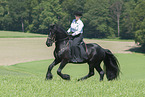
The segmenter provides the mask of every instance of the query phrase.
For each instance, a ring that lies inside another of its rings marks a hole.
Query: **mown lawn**
[[[106,78],[105,78],[103,82],[99,82],[99,76],[97,72],[96,71],[95,76],[94,76],[84,81],[77,82],[77,79],[81,77],[86,75],[88,72],[88,65],[84,64],[68,64],[64,69],[62,72],[65,73],[70,74],[71,78],[71,81],[66,81],[61,79],[56,73],[58,66],[54,67],[52,71],[53,75],[53,79],[48,81],[45,81],[45,76],[47,69],[49,65],[53,60],[52,59],[48,60],[37,61],[24,63],[8,66],[0,66],[0,96],[3,97],[9,97],[7,96],[15,97],[13,96],[22,97],[74,97],[144,97],[145,93],[145,69],[144,71],[145,65],[144,66],[145,60],[145,55],[137,54],[115,54],[119,60],[122,73],[120,75],[120,79],[108,82]]]
[[[47,37],[47,35],[38,34],[30,33],[19,32],[11,31],[0,31],[0,38],[28,38],[41,37]]]
[[[47,37],[47,35],[39,34],[32,33],[28,33],[13,31],[0,31],[0,38],[32,38],[43,37]],[[98,40],[111,41],[115,41],[128,42],[134,42],[134,40],[118,39],[120,38],[110,39],[97,39],[93,38],[88,40]],[[87,42],[87,40],[89,39],[85,38]]]

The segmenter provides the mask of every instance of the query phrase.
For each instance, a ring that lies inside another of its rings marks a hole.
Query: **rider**
[[[68,32],[71,37],[72,37],[71,42],[71,51],[72,61],[75,62],[82,62],[87,59],[87,55],[85,50],[83,46],[82,48],[82,45],[80,45],[83,40],[83,34],[82,36],[83,32],[83,29],[84,25],[80,18],[82,17],[82,13],[81,12],[77,12],[73,15],[75,15],[75,18],[72,22],[70,27],[67,32]]]

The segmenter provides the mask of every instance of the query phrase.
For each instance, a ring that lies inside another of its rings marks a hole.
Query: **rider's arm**
[[[70,27],[67,31],[68,33],[71,32],[71,28]]]
[[[79,22],[78,30],[73,33],[72,36],[75,36],[81,33],[83,33],[83,29],[84,25],[82,22]]]
[[[68,33],[72,32],[72,28],[70,27],[67,31]],[[74,19],[71,24],[72,25],[75,21],[75,19]]]

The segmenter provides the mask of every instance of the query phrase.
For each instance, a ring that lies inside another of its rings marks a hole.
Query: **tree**
[[[132,19],[132,12],[134,9],[136,5],[135,1],[133,0],[125,0],[127,1],[123,0],[125,1],[123,7],[122,11],[123,9],[122,13],[121,18],[120,24],[121,22],[120,29],[121,27],[120,33],[121,31],[120,35],[120,38],[125,39],[134,39],[134,35],[133,31],[134,33],[132,23],[131,17]]]
[[[9,14],[9,15],[13,20],[13,24],[11,30],[16,30],[25,32],[24,31],[24,22],[25,20],[28,16],[28,14],[26,10],[27,8],[26,1],[24,0],[8,0]]]
[[[62,21],[64,16],[65,16],[65,12],[63,12],[63,11],[60,4],[59,5],[59,0],[49,0],[49,2],[47,1],[42,1],[40,4],[33,8],[32,15],[33,20],[31,25],[29,25],[29,31],[33,32],[46,33],[47,33],[48,29],[50,24],[54,24],[58,23],[58,22],[63,24],[65,22],[60,22],[58,21]]]
[[[39,21],[39,14],[40,16],[42,9],[41,11],[41,7],[39,11],[38,9],[39,7],[39,3],[40,5],[42,1],[45,1],[43,0],[27,0],[26,5],[27,3],[27,10],[28,14],[27,21],[25,21],[26,28],[25,26],[25,28],[27,32],[34,32],[32,33],[37,32],[38,34],[39,30],[38,32],[40,22]]]
[[[145,10],[144,12],[145,6],[145,1],[143,0],[139,0],[141,1],[138,1],[137,5],[134,10],[132,14],[133,15],[132,19],[133,23],[133,28],[135,32],[135,41],[141,43],[139,44],[145,45]]]
[[[74,18],[74,12],[78,11],[82,11],[83,13],[83,17],[81,18],[84,23],[84,36],[90,38],[113,38],[117,36],[128,39],[129,38],[133,39],[134,37],[136,41],[137,42],[141,42],[139,43],[144,44],[144,32],[145,24],[144,15],[145,17],[144,10],[144,5],[145,0],[0,0],[0,30],[11,30],[27,32],[46,33],[47,33],[49,28],[49,24],[55,23],[62,26],[66,30],[68,29],[71,23]]]
[[[118,27],[117,25],[118,31],[118,38],[120,35],[120,18],[122,10],[123,1],[121,0],[119,0],[115,2],[111,5],[110,10],[112,18],[115,18],[113,19],[117,21],[117,23]]]
[[[114,30],[111,26],[112,22],[111,24],[112,19],[109,16],[109,8],[110,4],[108,2],[110,1],[106,0],[88,0],[85,5],[84,8],[85,8],[84,10],[85,12],[82,19],[84,21],[85,25],[85,37],[96,38],[100,38],[115,37]]]
[[[11,17],[9,17],[9,11],[8,4],[7,0],[0,0],[0,29],[4,30],[8,29],[9,31],[9,24],[10,26],[12,19],[11,21]]]

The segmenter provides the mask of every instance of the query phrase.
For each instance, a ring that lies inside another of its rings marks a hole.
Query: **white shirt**
[[[67,32],[70,33],[68,32],[73,32],[72,36],[75,36],[81,33],[83,33],[83,29],[84,25],[82,21],[80,19],[76,21],[76,19],[74,19],[71,24],[71,26],[68,30]]]

